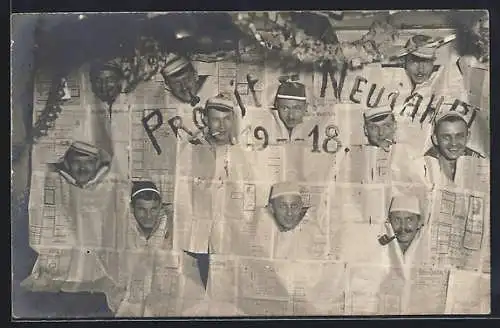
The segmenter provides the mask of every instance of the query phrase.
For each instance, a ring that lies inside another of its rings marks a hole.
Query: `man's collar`
[[[423,155],[425,156],[432,157],[438,159],[442,156],[441,155],[438,150],[438,148],[434,145]],[[478,152],[475,151],[468,147],[466,147],[465,150],[464,154],[462,156],[472,157],[481,158],[485,158],[483,155]]]

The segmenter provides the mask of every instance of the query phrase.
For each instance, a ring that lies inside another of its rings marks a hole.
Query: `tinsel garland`
[[[232,15],[234,24],[264,47],[271,51],[278,51],[285,57],[291,57],[302,63],[321,63],[327,61],[339,66],[348,65],[352,69],[375,61],[379,61],[388,56],[388,52],[398,35],[398,31],[390,24],[389,20],[375,20],[367,33],[359,40],[352,42],[343,42],[334,44],[323,42],[319,36],[308,35],[301,29],[297,27],[288,13],[272,12],[260,12],[256,13],[240,13]]]

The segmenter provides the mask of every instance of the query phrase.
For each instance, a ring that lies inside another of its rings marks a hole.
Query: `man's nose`
[[[457,138],[453,136],[452,136],[450,140],[450,145],[454,146],[458,145],[458,138]]]

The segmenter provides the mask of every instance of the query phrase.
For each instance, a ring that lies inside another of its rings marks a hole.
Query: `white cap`
[[[389,212],[390,213],[398,211],[403,211],[416,214],[421,216],[420,204],[419,199],[415,196],[396,196],[392,198],[392,199],[390,207]]]
[[[171,75],[177,72],[188,65],[189,65],[190,62],[185,58],[173,53],[169,53],[167,56],[165,63],[165,66],[162,71],[166,76]]]
[[[434,41],[432,37],[425,35],[413,35],[407,42],[402,50],[395,57],[402,57],[411,54],[417,57],[428,59],[436,59],[436,45],[428,45]]]
[[[76,141],[71,144],[70,149],[90,156],[98,156],[100,151],[100,149],[90,144],[84,142],[78,141]]]
[[[282,182],[274,184],[271,188],[270,196],[269,198],[270,200],[284,195],[294,195],[301,196],[300,189],[298,185],[298,184],[291,182]]]
[[[384,106],[382,106],[371,108],[366,109],[363,114],[365,120],[371,120],[378,117],[390,114],[393,112],[391,107],[388,105]]]
[[[205,107],[206,110],[210,108],[216,108],[222,111],[226,112],[230,112],[234,111],[234,105],[233,101],[228,94],[220,94],[207,100]]]

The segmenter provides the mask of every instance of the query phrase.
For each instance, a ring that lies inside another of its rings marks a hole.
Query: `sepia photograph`
[[[18,13],[11,15],[11,183],[12,317],[16,319],[189,318],[224,317],[241,318],[468,315],[491,314],[490,117],[490,27],[488,10],[420,10],[143,12],[97,13]]]

